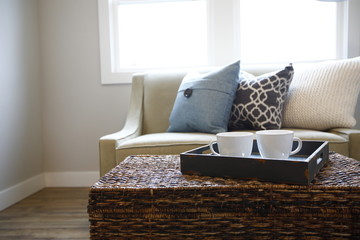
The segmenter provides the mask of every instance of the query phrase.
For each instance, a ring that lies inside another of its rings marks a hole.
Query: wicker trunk
[[[217,239],[360,239],[360,161],[354,160],[335,153],[331,153],[328,162],[316,177],[310,186],[281,184],[266,182],[198,176],[181,175],[179,156],[171,155],[149,156],[132,156],[128,158],[94,184],[90,190],[88,210],[89,215],[91,239]]]

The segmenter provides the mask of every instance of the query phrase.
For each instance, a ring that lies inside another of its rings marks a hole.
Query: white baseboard
[[[40,174],[38,175],[33,177],[17,184],[1,191],[0,192],[0,211],[14,204],[19,201],[40,190],[44,188],[45,186],[44,174]]]
[[[18,202],[32,194],[46,187],[89,187],[93,185],[99,178],[99,172],[95,171],[96,172],[47,172],[33,177],[15,185],[1,191],[0,192],[0,211]]]
[[[99,178],[100,173],[96,171],[94,172],[47,172],[43,175],[45,175],[45,183],[46,187],[89,187],[93,185],[100,177]]]

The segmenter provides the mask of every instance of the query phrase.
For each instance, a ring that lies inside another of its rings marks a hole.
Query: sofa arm
[[[358,129],[339,128],[335,128],[337,129],[333,129],[329,131],[337,134],[340,135],[341,135],[348,139],[349,143],[349,157],[359,160],[360,160],[360,130]]]
[[[100,176],[102,176],[109,171],[115,166],[117,165],[116,150],[119,144],[130,139],[141,135],[142,127],[142,120],[143,116],[142,112],[143,106],[143,77],[140,75],[133,75],[130,104],[124,127],[121,131],[104,136],[100,138],[99,142],[100,172]]]
[[[102,176],[109,171],[115,166],[117,165],[116,156],[116,149],[119,144],[127,140],[135,137],[139,135],[139,129],[124,127],[121,131],[101,137],[99,142],[100,164],[100,176]]]

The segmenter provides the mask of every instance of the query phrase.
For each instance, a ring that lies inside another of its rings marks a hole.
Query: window
[[[337,58],[337,36],[338,32],[337,25],[337,3],[333,2],[324,2],[313,0],[274,0],[270,1],[266,0],[242,0],[240,7],[240,55],[243,62],[256,63],[289,62],[317,61]]]
[[[117,25],[116,29],[118,38],[116,44],[118,47],[117,51],[118,59],[116,63],[116,67],[119,71],[130,69],[158,68],[177,67],[203,66],[208,64],[207,50],[207,8],[205,0],[199,0],[197,1],[183,1],[139,2],[135,2],[131,3],[120,1],[117,7]]]
[[[134,72],[157,68],[191,67],[223,65],[241,58],[242,64],[277,63],[316,61],[346,57],[346,22],[347,2],[323,2],[316,0],[206,0],[98,0],[99,6],[100,43],[102,83],[129,83]]]

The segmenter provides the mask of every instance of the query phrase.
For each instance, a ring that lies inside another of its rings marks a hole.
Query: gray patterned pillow
[[[277,72],[269,73],[256,77],[246,72],[242,71],[240,73],[240,82],[237,90],[235,99],[232,107],[231,116],[229,123],[229,130],[252,129],[258,130],[263,129],[279,129],[281,126],[283,107],[289,88],[291,82],[293,77],[294,71],[293,67],[291,65],[282,70]]]

